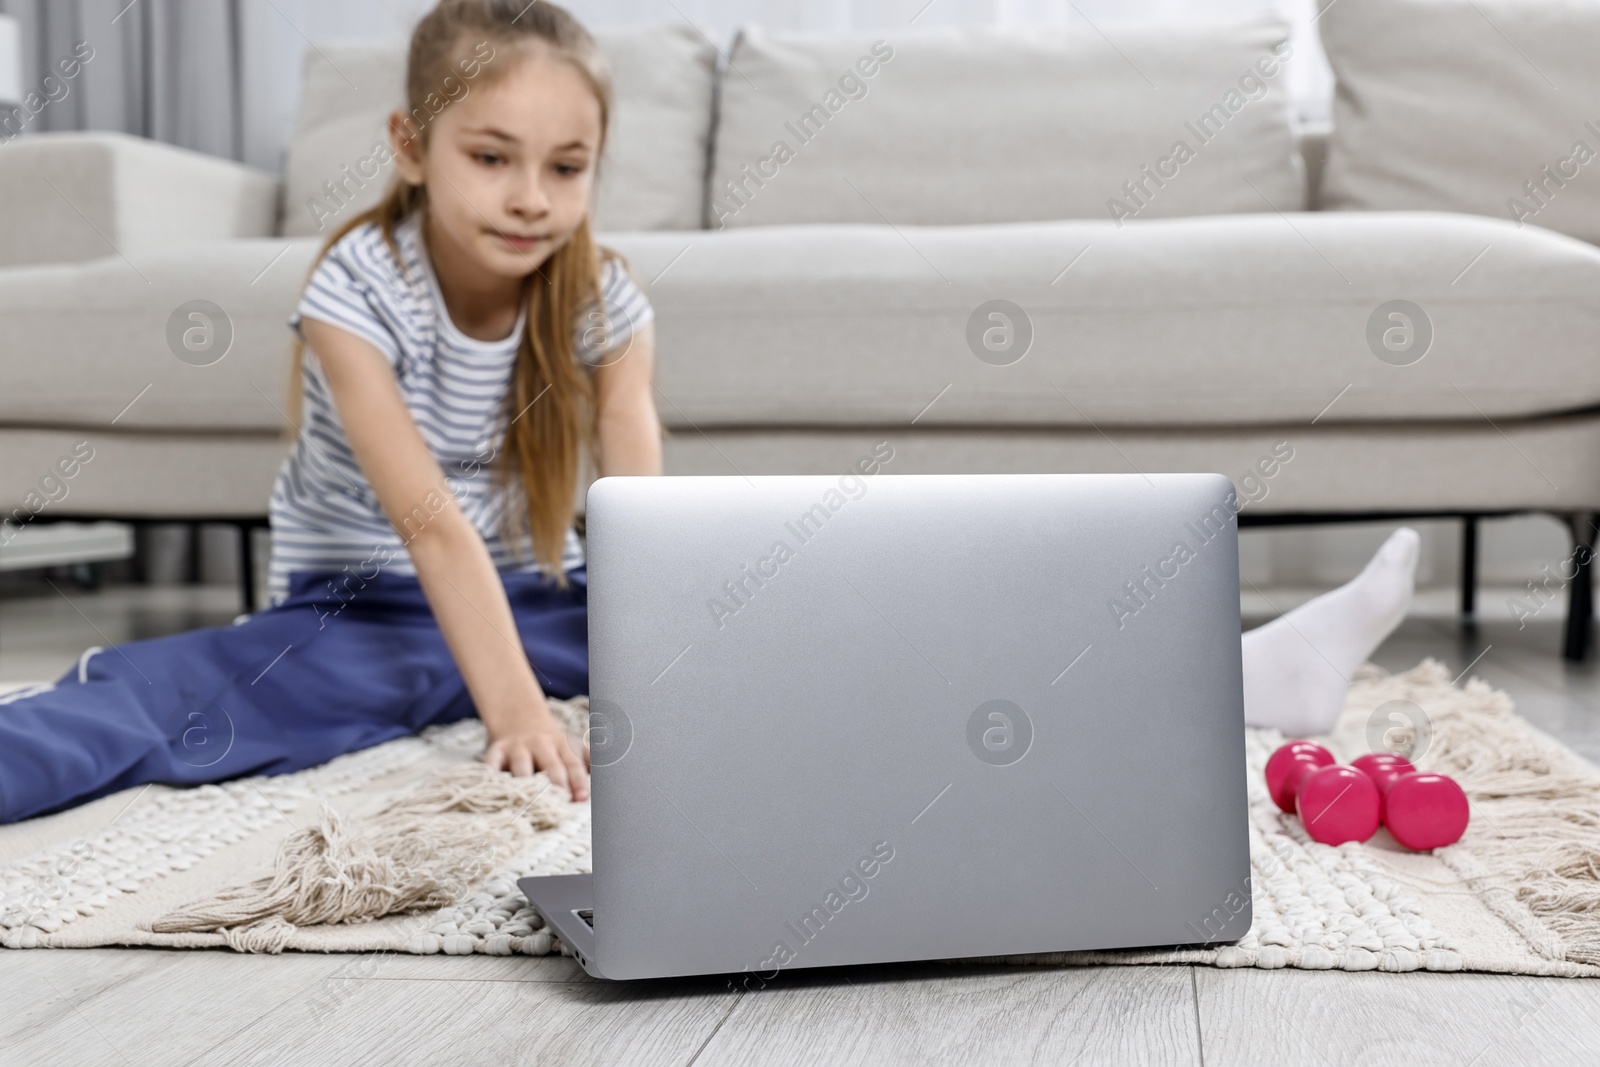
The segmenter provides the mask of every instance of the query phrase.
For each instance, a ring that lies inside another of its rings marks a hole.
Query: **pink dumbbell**
[[[1390,753],[1374,753],[1361,756],[1351,762],[1351,766],[1365,774],[1371,779],[1378,790],[1380,798],[1380,821],[1386,822],[1385,813],[1386,796],[1390,786],[1402,776],[1415,772],[1416,768],[1406,758]]]
[[[1336,845],[1351,841],[1365,841],[1377,830],[1380,798],[1371,778],[1354,768],[1337,766],[1331,752],[1310,741],[1294,741],[1281,746],[1269,759],[1264,772],[1270,795],[1281,810],[1299,814],[1309,835],[1321,843]]]
[[[1455,843],[1464,834],[1470,815],[1468,799],[1458,784],[1443,774],[1418,772],[1408,760],[1392,754],[1380,753],[1360,757],[1351,764],[1372,779],[1380,794],[1380,818],[1396,841],[1408,849],[1426,851]],[[1396,789],[1402,781],[1408,783],[1404,789]]]
[[[1395,840],[1408,849],[1426,851],[1456,843],[1464,833],[1469,821],[1469,802],[1462,788],[1448,776],[1429,772],[1415,772],[1398,777],[1389,785],[1385,798],[1385,824]]]
[[[1308,835],[1324,844],[1337,845],[1352,841],[1367,841],[1379,827],[1380,796],[1377,787],[1367,775],[1349,766],[1330,765],[1319,768],[1303,779],[1296,800],[1296,807]]]
[[[1327,749],[1315,743],[1301,740],[1287,743],[1276,750],[1268,760],[1264,773],[1270,796],[1279,809],[1287,813],[1295,813],[1295,799],[1305,778],[1319,769],[1333,764],[1336,760]]]

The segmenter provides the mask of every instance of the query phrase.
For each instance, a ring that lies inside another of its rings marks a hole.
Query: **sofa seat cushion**
[[[139,256],[136,267],[116,256],[81,264],[41,266],[0,271],[0,319],[7,327],[0,341],[0,426],[81,427],[122,431],[157,430],[268,434],[282,431],[292,336],[286,324],[321,242],[306,240],[259,239],[207,242]]]
[[[1419,213],[1328,213],[1221,217],[1116,224],[1090,221],[960,227],[798,226],[687,233],[616,233],[601,239],[630,257],[655,306],[661,415],[668,426],[1185,426],[1519,418],[1600,405],[1600,249],[1548,231],[1475,216]],[[303,239],[218,241],[140,257],[137,272],[123,259],[0,271],[0,426],[109,426],[125,430],[260,433],[281,429],[291,336],[285,325],[319,244]],[[1394,300],[1414,304],[1410,351],[1385,348],[1407,340],[1407,324],[1389,318]],[[224,324],[234,334],[225,355],[186,349],[183,341],[218,344]],[[223,319],[190,319],[196,299],[220,307]],[[1009,323],[981,307],[997,299],[1015,304]]]
[[[1086,28],[1017,30],[922,28],[820,34],[741,29],[722,80],[708,223],[714,227],[825,222],[956,224],[1076,218],[1143,218],[1302,209],[1306,197],[1288,119],[1283,60],[1290,53],[1284,24],[1268,21],[1118,27],[1105,37]]]
[[[662,416],[670,426],[897,425],[1181,426],[1521,417],[1600,404],[1600,249],[1548,231],[1475,216],[1428,213],[1314,213],[1142,221],[1121,226],[1095,220],[957,227],[822,225],[733,229],[700,235],[618,234],[611,239],[649,281],[656,310]],[[990,351],[982,340],[1004,345],[1007,324],[979,308],[996,299],[1015,304],[1011,350]],[[1394,300],[1422,308],[1407,351],[1405,322],[1389,318]]]

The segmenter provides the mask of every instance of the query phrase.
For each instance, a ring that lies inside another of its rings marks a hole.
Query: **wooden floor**
[[[0,1064],[501,1064],[1057,1064],[1147,1063],[1246,1064],[1592,1064],[1600,1062],[1600,981],[1454,975],[1152,968],[1044,968],[927,964],[790,972],[761,991],[732,990],[721,980],[678,980],[619,985],[592,981],[568,958],[240,955],[144,950],[0,952]],[[1410,618],[1375,659],[1396,670],[1431,655],[1507,689],[1530,720],[1600,762],[1600,671],[1567,666],[1558,657],[1559,619],[1542,617],[1524,627],[1490,618],[1474,634],[1464,632],[1434,601],[1434,615]],[[58,675],[85,646],[227,621],[237,609],[225,591],[86,592],[64,588],[65,598],[0,600],[0,681]],[[1259,598],[1246,598],[1250,614],[1267,609]],[[1269,594],[1280,609],[1295,598]]]

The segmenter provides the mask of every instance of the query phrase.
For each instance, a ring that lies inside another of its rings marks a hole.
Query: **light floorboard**
[[[433,1065],[540,1064],[580,1067],[587,1065],[679,1065],[689,1063],[739,999],[718,980],[629,983],[355,979],[335,982],[339,997],[330,1011],[291,1001],[205,1051],[195,1063],[249,1065],[429,1064]]]
[[[747,992],[695,1062],[696,1067],[755,1064],[901,1065],[1032,1064],[1198,1064],[1198,1033],[1189,968],[982,968],[937,964],[784,976],[771,987]]]
[[[287,1003],[311,1003],[322,988],[322,978],[342,961],[336,956],[297,954],[253,958],[228,952],[143,949],[0,952],[0,989],[4,989],[7,1019],[0,1027],[0,1064],[87,1067],[103,1065],[171,1065],[189,1062],[234,1033],[281,1011]],[[13,1021],[12,1006],[23,1009]]]
[[[1592,1067],[1600,1058],[1600,982],[1588,979],[1536,979],[1483,974],[1410,974],[1401,978],[1377,973],[1195,968],[1206,1067],[1297,1064],[1317,1065],[1388,1064],[1493,1067],[1538,1064],[1542,1067]]]

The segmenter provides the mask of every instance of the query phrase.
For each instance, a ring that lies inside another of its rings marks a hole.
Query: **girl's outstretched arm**
[[[589,778],[583,761],[550,711],[521,645],[510,606],[486,545],[446,488],[445,477],[406,406],[389,363],[375,347],[347,331],[321,321],[305,319],[301,330],[327,381],[348,442],[387,517],[405,541],[422,588],[490,737],[484,761],[522,777],[542,769],[558,787],[569,788],[575,801],[588,797]],[[431,492],[446,502],[417,528],[416,514]]]
[[[599,441],[599,471],[601,475],[660,475],[662,471],[661,428],[653,398],[654,343],[655,337],[654,323],[648,323],[631,337],[621,358],[609,353],[593,373],[596,396],[596,428]]]

